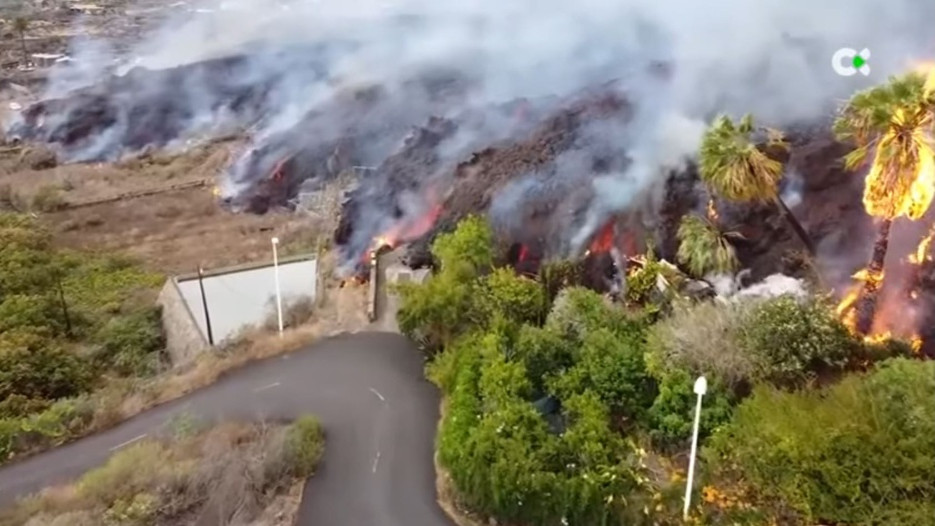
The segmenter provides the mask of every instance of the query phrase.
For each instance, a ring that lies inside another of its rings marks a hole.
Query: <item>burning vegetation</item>
[[[845,296],[837,311],[857,333],[873,340],[889,338],[894,321],[878,314],[877,306],[884,283],[886,258],[889,247],[891,229],[896,219],[904,217],[911,221],[919,221],[925,218],[935,195],[935,152],[933,148],[933,129],[935,125],[935,65],[926,65],[920,70],[899,78],[892,79],[886,84],[855,95],[844,109],[834,126],[840,138],[853,141],[856,147],[846,158],[847,167],[854,170],[869,162],[862,199],[865,210],[877,221],[877,232],[869,265],[852,276],[858,283]],[[905,258],[914,269],[913,274],[919,273],[924,262],[931,259],[930,250],[933,230],[929,230],[916,249]],[[918,280],[912,278],[907,296],[911,299],[919,297]],[[918,333],[900,335],[909,337],[917,349],[922,347]]]

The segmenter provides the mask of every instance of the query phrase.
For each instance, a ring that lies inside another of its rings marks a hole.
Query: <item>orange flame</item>
[[[586,254],[588,255],[592,253],[602,253],[610,251],[613,247],[614,243],[615,225],[615,220],[611,218],[599,231],[592,241],[590,246]]]
[[[425,213],[412,219],[404,219],[398,222],[386,232],[376,237],[368,253],[372,256],[378,251],[384,248],[393,249],[403,243],[417,239],[429,232],[441,214],[442,210],[441,204],[432,204]],[[434,202],[433,198],[428,202]]]
[[[909,256],[909,262],[915,265],[920,265],[927,261],[931,261],[932,259],[931,251],[933,239],[935,236],[935,224],[933,224],[928,233],[920,242],[914,253]]]
[[[851,277],[858,283],[851,287],[851,288],[840,302],[836,308],[836,313],[838,316],[851,332],[856,333],[856,317],[857,313],[855,307],[865,285],[869,283],[874,284],[878,287],[882,282],[884,278],[884,272],[875,273],[866,268],[858,271]],[[871,341],[867,339],[878,337],[873,335],[868,335],[863,339]]]

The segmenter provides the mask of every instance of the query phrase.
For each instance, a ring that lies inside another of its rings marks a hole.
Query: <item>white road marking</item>
[[[377,451],[376,455],[373,462],[372,471],[374,473],[376,473],[378,465],[381,455],[380,451]]]
[[[368,389],[375,395],[383,402],[385,402],[386,401],[383,395],[381,394],[375,389],[371,387],[371,388]]]
[[[282,385],[281,384],[280,382],[274,382],[274,383],[258,388],[254,389],[255,394],[256,393],[269,389]]]
[[[148,435],[144,433],[144,434],[138,436],[122,443],[110,448],[110,451],[114,451],[138,441],[146,437]]]

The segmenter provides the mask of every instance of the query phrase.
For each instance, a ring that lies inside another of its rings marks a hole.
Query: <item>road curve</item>
[[[211,386],[141,414],[112,429],[10,465],[0,469],[0,506],[47,486],[65,482],[104,462],[114,451],[145,435],[158,433],[173,416],[186,412],[207,420],[293,418],[304,413],[313,413],[321,419],[327,434],[326,451],[319,472],[306,484],[299,516],[299,525],[332,526],[446,526],[452,525],[436,503],[433,444],[438,411],[438,392],[424,379],[422,356],[405,337],[390,333],[363,333],[333,337],[300,351],[256,363],[233,372]]]

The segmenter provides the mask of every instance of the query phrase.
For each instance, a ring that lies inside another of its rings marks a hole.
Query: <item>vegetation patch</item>
[[[50,233],[31,216],[0,213],[0,431],[0,462],[14,454],[61,441],[91,423],[94,410],[90,393],[120,378],[137,378],[151,375],[159,370],[164,342],[158,309],[154,307],[154,288],[162,283],[163,276],[143,271],[131,261],[109,256],[55,250],[52,246]]]
[[[13,508],[0,512],[0,526],[47,524],[76,526],[173,524],[179,526],[201,524],[247,524],[259,517],[272,500],[313,474],[324,448],[324,434],[316,418],[306,415],[290,425],[224,423],[212,428],[198,430],[182,425],[172,426],[171,432],[158,439],[148,439],[129,446],[112,456],[106,464],[89,472],[67,487],[51,488],[21,501]]]
[[[460,508],[509,524],[599,524],[604,525],[681,524],[685,458],[696,399],[691,387],[699,374],[708,376],[710,388],[702,409],[701,436],[712,444],[697,473],[699,485],[691,515],[709,524],[807,524],[833,519],[842,524],[878,524],[855,515],[818,513],[816,497],[787,493],[807,490],[808,485],[795,482],[808,477],[816,489],[824,484],[807,454],[810,436],[796,437],[795,426],[780,427],[779,406],[799,397],[838,419],[829,444],[863,440],[863,414],[846,410],[816,385],[830,385],[831,392],[875,378],[878,386],[897,381],[891,362],[876,363],[894,354],[899,346],[871,349],[849,331],[824,299],[787,296],[694,302],[671,294],[656,294],[652,285],[659,275],[671,284],[683,278],[674,267],[651,257],[627,278],[636,287],[620,305],[563,277],[560,286],[547,279],[533,280],[492,264],[492,235],[482,220],[473,216],[438,241],[433,252],[439,270],[427,283],[401,285],[400,327],[421,344],[430,358],[427,375],[445,394],[445,409],[438,433],[438,460]],[[905,459],[906,479],[884,491],[893,496],[872,517],[911,517],[900,510],[922,513],[929,509],[916,499],[928,496],[929,486],[912,484],[928,466],[917,452]],[[922,425],[893,426],[881,421],[923,451],[932,434]],[[908,416],[897,408],[916,400],[894,387],[895,391],[878,394],[894,415]],[[802,443],[796,454],[769,455],[768,444]],[[918,408],[918,417],[935,413],[929,403]],[[913,393],[933,392],[929,385],[912,385]],[[898,370],[928,365],[904,360]],[[789,474],[785,483],[769,470],[776,468]],[[876,437],[880,447],[895,436]],[[843,501],[832,501],[825,508],[844,507]],[[810,411],[800,411],[804,427]],[[555,268],[575,269],[570,262]],[[851,467],[864,466],[857,457]]]

